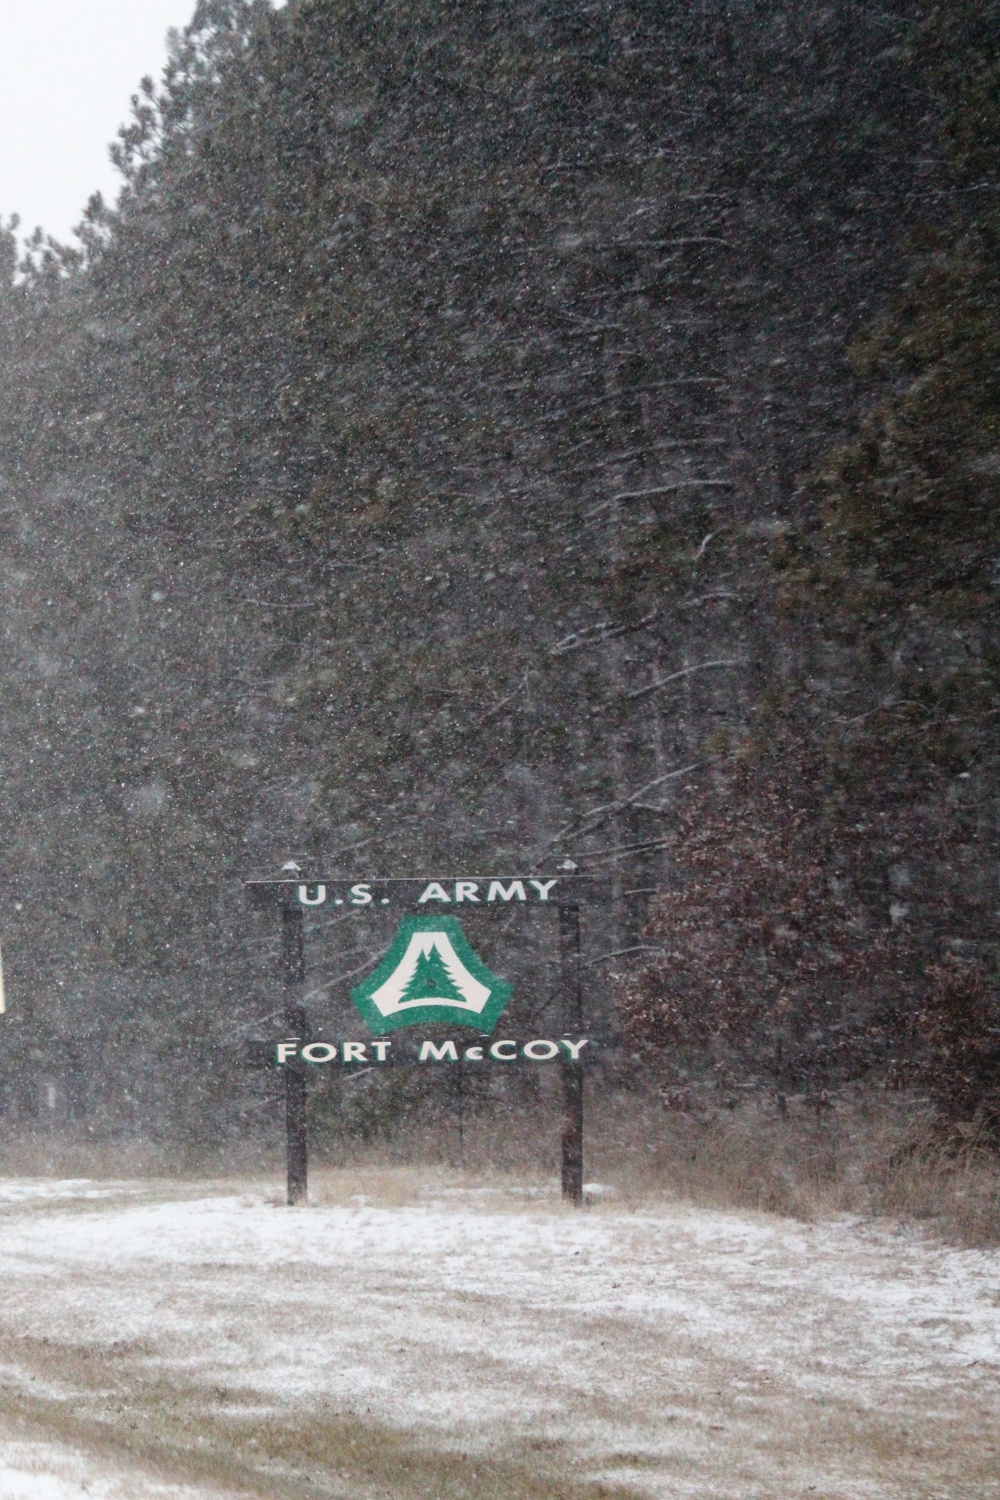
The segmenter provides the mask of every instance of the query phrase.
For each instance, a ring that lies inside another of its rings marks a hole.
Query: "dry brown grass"
[[[786,1116],[779,1115],[770,1100],[751,1099],[735,1108],[705,1109],[696,1116],[665,1108],[652,1090],[603,1094],[587,1101],[586,1179],[612,1189],[620,1202],[637,1205],[677,1198],[703,1207],[749,1209],[811,1220],[843,1212],[918,1221],[943,1237],[969,1244],[1000,1243],[1000,1155],[973,1136],[941,1138],[926,1107],[902,1094],[859,1092],[817,1111],[803,1101],[792,1101]],[[559,1170],[559,1108],[554,1091],[552,1097],[514,1106],[498,1102],[467,1109],[460,1138],[456,1122],[438,1117],[413,1121],[401,1135],[377,1142],[329,1141],[316,1162],[356,1172],[355,1194],[366,1194],[367,1168],[377,1168],[383,1194],[399,1170],[398,1192],[409,1193],[407,1166],[465,1171],[471,1183],[519,1181],[527,1192],[551,1185]],[[348,1178],[340,1172],[337,1192],[346,1193]]]
[[[925,1221],[944,1237],[975,1246],[1000,1244],[1000,1160],[995,1152],[967,1139],[945,1142],[915,1131],[899,1152],[873,1171],[873,1200],[879,1212],[899,1217]]]
[[[222,1147],[171,1141],[154,1141],[139,1135],[108,1140],[90,1140],[59,1132],[32,1131],[23,1127],[15,1131],[7,1129],[0,1140],[0,1177],[52,1177],[68,1179],[122,1180],[215,1178],[228,1175],[241,1176],[261,1171],[276,1172],[281,1166],[280,1143],[277,1138],[269,1142],[235,1142]]]
[[[136,1468],[166,1483],[206,1483],[227,1496],[250,1500],[300,1500],[304,1496],[378,1497],[382,1500],[632,1500],[639,1494],[631,1485],[586,1477],[568,1442],[529,1442],[484,1455],[432,1445],[425,1436],[388,1427],[368,1414],[318,1408],[313,1401],[299,1413],[285,1406],[262,1406],[260,1392],[228,1384],[209,1391],[179,1375],[152,1374],[143,1350],[121,1344],[113,1351],[62,1344],[56,1339],[0,1340],[0,1356],[60,1392],[45,1396],[7,1385],[4,1390],[3,1419],[18,1435],[82,1449],[120,1469]]]
[[[1000,1155],[972,1133],[942,1139],[926,1107],[902,1094],[857,1092],[818,1112],[795,1100],[782,1118],[769,1100],[750,1099],[733,1109],[706,1107],[696,1115],[664,1108],[653,1089],[599,1092],[592,1087],[587,1107],[586,1176],[632,1206],[676,1198],[703,1207],[749,1209],[810,1220],[845,1212],[919,1222],[943,1237],[967,1244],[1000,1244]],[[559,1098],[553,1073],[537,1098],[467,1102],[461,1127],[433,1104],[378,1139],[362,1140],[322,1132],[312,1151],[311,1182],[323,1201],[344,1201],[376,1192],[387,1207],[414,1201],[414,1192],[426,1193],[437,1170],[443,1183],[501,1187],[508,1205],[520,1195],[550,1195],[559,1173]],[[44,1136],[5,1141],[0,1148],[0,1175],[109,1179],[199,1181],[256,1177],[282,1182],[281,1140],[215,1150],[132,1140],[103,1145]]]
[[[627,1200],[643,1201],[666,1195],[708,1207],[751,1209],[811,1220],[843,1212],[920,1221],[945,1238],[976,1244],[1000,1243],[1000,1156],[973,1136],[942,1138],[925,1107],[899,1094],[856,1094],[817,1112],[800,1101],[782,1118],[769,1103],[752,1101],[732,1110],[706,1111],[701,1118],[665,1110],[653,1099],[608,1100],[600,1133],[593,1131],[590,1170],[612,1181]]]

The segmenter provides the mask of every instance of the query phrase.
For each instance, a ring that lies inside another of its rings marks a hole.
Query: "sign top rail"
[[[372,910],[411,908],[430,912],[461,908],[467,911],[475,909],[506,910],[543,906],[556,907],[610,899],[610,884],[605,877],[562,873],[555,876],[533,875],[369,879],[355,880],[320,876],[304,879],[301,875],[275,880],[245,881],[245,893],[251,907],[292,909],[330,906]]]

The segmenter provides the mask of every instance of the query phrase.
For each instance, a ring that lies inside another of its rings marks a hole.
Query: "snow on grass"
[[[146,1191],[142,1185],[120,1182],[106,1182],[96,1183],[89,1179],[38,1179],[0,1178],[0,1206],[7,1204],[17,1204],[61,1202],[68,1200],[98,1200],[111,1197],[118,1198],[128,1194]]]
[[[4,1500],[218,1500],[219,1492],[144,1475],[133,1466],[127,1472],[117,1471],[94,1460],[91,1456],[51,1442],[0,1439],[0,1497]]]
[[[20,1340],[57,1339],[59,1346],[131,1360],[137,1376],[191,1382],[274,1416],[320,1409],[367,1418],[463,1451],[512,1451],[522,1444],[565,1444],[606,1479],[664,1495],[710,1497],[818,1494],[915,1497],[938,1494],[999,1497],[991,1432],[1000,1412],[1000,1254],[950,1248],[909,1233],[846,1219],[809,1225],[759,1215],[710,1212],[676,1204],[630,1213],[609,1199],[581,1212],[565,1211],[555,1198],[431,1184],[411,1202],[380,1204],[376,1176],[371,1191],[352,1200],[290,1211],[264,1191],[138,1199],[102,1183],[0,1187],[0,1321],[9,1365]],[[26,1211],[40,1199],[49,1205],[44,1216]]]

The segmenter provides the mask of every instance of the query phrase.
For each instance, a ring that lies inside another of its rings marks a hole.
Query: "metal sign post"
[[[307,1077],[303,1067],[285,1066],[286,1153],[287,1157],[287,1202],[293,1206],[307,1200]],[[287,905],[282,908],[282,962],[285,993],[284,1017],[287,1036],[305,1042],[307,1021],[302,995],[305,979],[304,932],[304,913],[301,905]]]
[[[247,882],[246,893],[252,907],[275,910],[281,915],[285,1035],[281,1041],[252,1043],[251,1052],[284,1069],[288,1204],[297,1205],[307,1200],[307,1076],[314,1067],[335,1064],[345,1069],[442,1064],[473,1069],[559,1063],[562,1083],[561,1179],[563,1196],[577,1206],[583,1203],[584,1153],[584,1056],[591,1056],[593,1039],[584,1035],[580,902],[606,896],[604,882],[585,877],[496,877],[453,880],[303,880],[299,873],[290,879]],[[559,913],[560,1035],[518,1041],[508,1035],[492,1039],[513,991],[510,982],[491,972],[470,944],[459,920],[474,911],[510,914],[540,907]],[[349,992],[371,1039],[335,1043],[310,1037],[303,995],[305,982],[304,915],[307,908],[327,907],[399,918],[395,937],[372,974]],[[464,1038],[441,1039],[441,1027],[467,1028]],[[411,1032],[427,1026],[435,1028],[430,1038],[413,1037]],[[469,1029],[479,1035],[470,1046]]]
[[[566,1055],[561,1062],[563,1090],[562,1168],[561,1175],[563,1197],[578,1206],[583,1202],[583,1151],[584,1105],[583,1068],[581,1061]],[[577,1034],[582,1031],[583,1018],[580,915],[579,905],[559,904],[560,957],[563,1022],[566,1031]]]

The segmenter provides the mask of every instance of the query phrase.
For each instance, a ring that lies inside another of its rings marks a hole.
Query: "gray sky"
[[[165,37],[169,26],[182,27],[190,18],[196,0],[0,0],[0,212],[5,218],[16,211],[21,217],[23,233],[39,223],[58,238],[67,238],[91,193],[99,188],[110,198],[116,192],[116,177],[106,150],[129,113],[131,95],[146,72],[158,78],[166,59]]]

